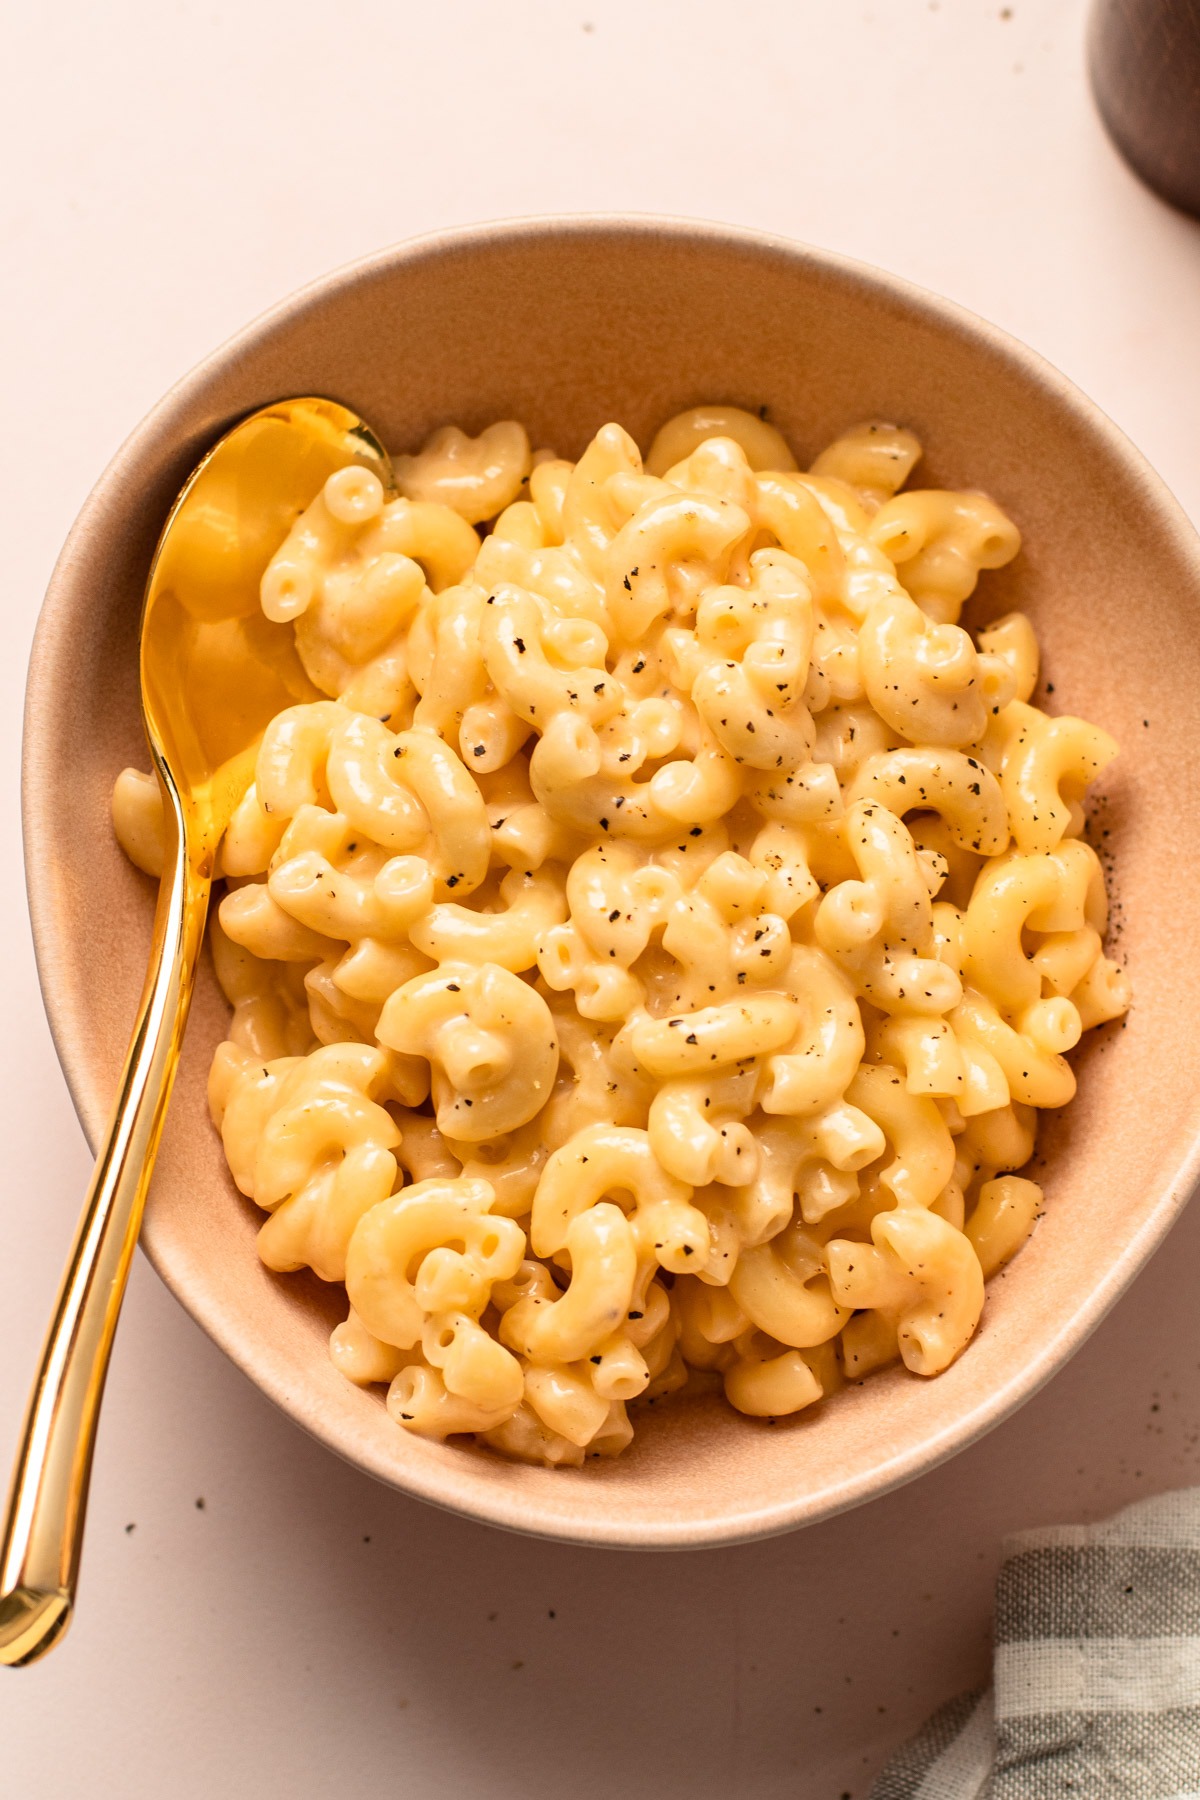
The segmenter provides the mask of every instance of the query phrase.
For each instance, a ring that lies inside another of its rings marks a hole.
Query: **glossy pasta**
[[[395,464],[398,499],[363,468],[336,473],[280,546],[261,584],[266,616],[291,623],[314,696],[275,717],[220,852],[225,886],[211,941],[233,1023],[212,1064],[210,1102],[236,1186],[266,1213],[258,1248],[272,1270],[310,1268],[349,1296],[330,1353],[351,1382],[387,1384],[387,1409],[404,1429],[436,1439],[472,1432],[505,1454],[558,1466],[622,1451],[634,1432],[629,1405],[709,1381],[746,1415],[789,1416],[891,1360],[932,1377],[964,1350],[980,1320],[986,1279],[1022,1246],[1039,1215],[1041,1189],[1018,1173],[1032,1155],[1037,1108],[1063,1106],[1076,1086],[1066,1056],[1084,1031],[1126,1010],[1126,976],[1103,952],[1107,900],[1099,861],[1083,836],[1082,793],[1117,748],[1100,728],[1034,706],[1039,651],[1028,619],[1012,612],[972,637],[957,620],[980,575],[1017,554],[1018,530],[985,494],[904,489],[921,451],[911,433],[882,423],[854,427],[803,472],[773,426],[735,408],[710,406],[671,419],[644,457],[619,425],[607,424],[573,465],[503,421],[472,439],[450,426]],[[151,873],[162,851],[158,791],[150,777],[126,770],[113,796],[117,836]]]

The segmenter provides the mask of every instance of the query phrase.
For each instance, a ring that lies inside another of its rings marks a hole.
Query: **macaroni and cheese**
[[[260,587],[266,617],[291,624],[312,692],[273,719],[219,853],[225,892],[211,926],[212,954],[233,1020],[211,1068],[210,1103],[236,1186],[267,1214],[257,1241],[265,1264],[345,1285],[349,1312],[332,1334],[332,1360],[352,1382],[384,1385],[397,1424],[433,1440],[471,1432],[507,1455],[557,1466],[621,1452],[634,1432],[629,1406],[708,1380],[746,1415],[787,1416],[891,1361],[936,1376],[968,1345],[984,1305],[985,1284],[1033,1231],[1043,1194],[1026,1176],[1039,1108],[1063,1106],[1076,1086],[1066,1053],[1129,1003],[1125,974],[1103,951],[1107,898],[1100,863],[1084,837],[1083,790],[1117,751],[1103,729],[1035,706],[1039,651],[1029,619],[1013,611],[972,636],[957,620],[980,575],[1017,555],[1018,530],[984,493],[905,488],[922,451],[910,432],[877,422],[851,428],[804,472],[772,424],[731,406],[703,406],[664,424],[645,457],[620,425],[607,424],[573,465],[505,420],[473,439],[451,426],[394,463],[398,498],[360,466],[333,474],[274,555]],[[135,863],[155,874],[164,831],[156,782],[126,770],[113,795],[117,836]]]

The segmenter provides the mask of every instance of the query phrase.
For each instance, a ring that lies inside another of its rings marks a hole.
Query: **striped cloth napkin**
[[[1021,1533],[1007,1540],[997,1590],[993,1687],[949,1703],[894,1757],[871,1792],[875,1800],[1200,1800],[1200,1488],[1140,1501],[1100,1525],[1058,1527]]]

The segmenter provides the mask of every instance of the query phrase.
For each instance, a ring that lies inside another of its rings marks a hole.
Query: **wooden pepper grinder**
[[[1091,79],[1100,114],[1115,144],[1138,175],[1168,202],[1200,217],[1200,0],[1094,0],[1090,19],[1088,51]]]

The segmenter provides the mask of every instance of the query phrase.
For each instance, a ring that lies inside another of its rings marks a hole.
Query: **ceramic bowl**
[[[1200,956],[1196,956],[1196,772],[1200,767],[1200,544],[1163,484],[1100,411],[1041,359],[968,313],[879,272],[764,235],[669,220],[584,218],[499,225],[411,242],[320,281],[252,325],[169,392],[120,451],[84,507],[50,583],[30,669],[25,747],[25,851],[39,969],[55,1041],[85,1130],[94,1144],[105,1125],[147,960],[154,893],[118,851],[109,822],[109,788],[123,764],[147,765],[138,718],[136,632],[147,563],[172,496],[207,444],[242,413],[286,394],[327,393],[361,412],[393,448],[413,447],[445,420],[473,430],[500,416],[524,419],[534,440],[575,456],[604,421],[619,419],[644,446],[667,415],[705,399],[768,408],[803,463],[845,426],[874,415],[910,424],[926,446],[921,483],[983,487],[1017,518],[1026,546],[1010,569],[984,578],[976,611],[983,618],[1020,604],[1034,616],[1056,711],[1078,711],[1116,734],[1124,753],[1103,788],[1099,840],[1111,857],[1117,949],[1130,965],[1137,999],[1127,1025],[1098,1030],[1078,1055],[1079,1098],[1046,1123],[1037,1158],[1048,1211],[1028,1246],[990,1290],[981,1333],[957,1364],[931,1382],[894,1367],[791,1422],[752,1422],[710,1396],[674,1400],[647,1413],[626,1456],[567,1472],[520,1466],[468,1444],[437,1445],[401,1433],[385,1414],[381,1390],[358,1391],[333,1370],[325,1347],[344,1295],[311,1277],[271,1275],[254,1253],[259,1214],[233,1190],[204,1101],[206,1069],[226,1013],[209,968],[203,971],[143,1231],[144,1250],[179,1300],[267,1396],[335,1452],[397,1489],[490,1523],[556,1538],[627,1547],[692,1547],[751,1539],[815,1521],[917,1476],[1003,1420],[1073,1354],[1154,1250],[1185,1202],[1198,1164],[1200,1056],[1188,1020],[1200,1019]]]

